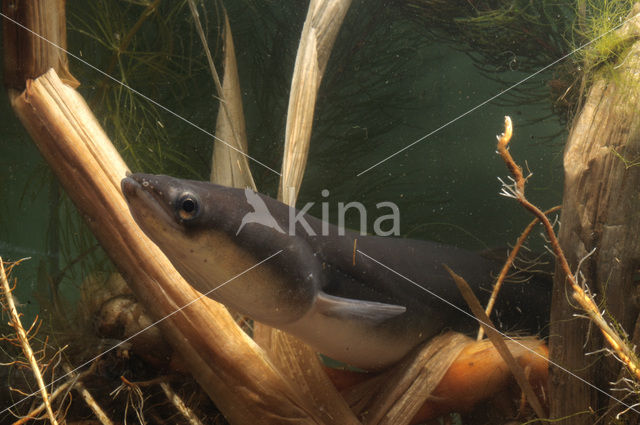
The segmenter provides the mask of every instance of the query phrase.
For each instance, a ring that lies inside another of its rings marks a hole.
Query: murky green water
[[[330,221],[337,222],[337,202],[360,201],[367,207],[369,230],[378,214],[376,203],[388,201],[399,205],[402,236],[443,242],[475,250],[504,247],[514,241],[531,217],[514,200],[499,196],[499,178],[509,174],[495,151],[495,135],[501,133],[504,115],[510,115],[516,124],[511,153],[534,173],[527,186],[528,198],[545,209],[560,203],[562,194],[561,154],[567,128],[554,113],[547,81],[557,72],[553,67],[530,80],[519,101],[509,94],[492,99],[504,89],[530,75],[518,67],[520,57],[505,45],[501,72],[492,74],[480,71],[472,58],[453,42],[436,39],[412,20],[381,5],[358,1],[351,8],[335,46],[320,89],[307,168],[298,204],[315,203],[310,213],[320,216],[322,202],[330,203]],[[196,179],[208,179],[213,140],[195,126],[213,133],[218,106],[214,86],[186,5],[181,2],[167,2],[134,34],[126,52],[118,56],[113,52],[140,16],[142,8],[129,2],[102,1],[87,6],[83,1],[68,4],[69,50],[184,118],[178,119],[71,57],[71,71],[81,82],[81,90],[134,172],[165,173]],[[0,255],[7,261],[31,256],[14,274],[20,281],[16,294],[29,316],[39,312],[38,297],[48,297],[50,277],[55,275],[68,308],[73,309],[81,281],[95,270],[108,271],[113,269],[64,195],[58,197],[51,173],[13,113],[4,94],[0,106]],[[235,43],[245,108],[250,155],[274,169],[280,170],[289,86],[299,37],[306,11],[306,2],[226,2]],[[219,10],[209,5],[204,17],[212,49],[218,65],[221,59]],[[254,162],[250,163],[259,191],[276,197],[278,176]],[[424,139],[393,157],[388,157],[420,139]],[[346,223],[356,227],[358,218],[352,216]],[[530,243],[539,250],[543,242],[536,239]]]
[[[513,240],[530,217],[511,200],[499,196],[498,176],[508,175],[494,149],[495,135],[502,131],[502,116],[512,115],[516,127],[512,153],[535,173],[527,189],[532,200],[547,208],[561,200],[561,148],[566,134],[558,119],[552,116],[534,124],[528,122],[551,114],[550,102],[516,105],[505,95],[458,118],[506,88],[478,71],[471,59],[453,45],[431,40],[413,25],[388,12],[385,16],[393,21],[373,17],[365,4],[356,1],[339,36],[319,94],[310,155],[298,205],[315,202],[312,214],[321,215],[320,202],[361,201],[368,207],[369,228],[376,217],[375,203],[391,200],[401,208],[401,235],[480,249],[505,246]],[[282,152],[288,86],[305,8],[300,2],[286,8],[270,2],[248,7],[243,1],[228,5],[238,58],[251,155],[278,171]],[[121,64],[112,68],[113,77],[122,78],[131,86],[207,131],[213,132],[217,107],[212,81],[204,63],[199,43],[191,30],[187,8],[166,8],[178,15],[167,20],[168,29],[152,20],[130,47],[142,50],[121,57]],[[49,252],[48,239],[65,228],[51,229],[49,218],[53,208],[49,201],[50,173],[3,98],[3,142],[0,146],[2,195],[0,224],[2,255],[9,260],[31,255],[32,259],[20,269],[20,280],[34,282],[38,266],[56,257],[60,269],[90,245],[64,237],[70,245],[57,253]],[[133,101],[138,109],[154,107],[71,58],[71,70],[82,82],[81,90],[96,106],[98,117],[105,121],[112,137],[121,148],[130,143],[133,147],[123,151],[133,171],[170,173],[191,178],[208,178],[212,138],[164,111],[138,112],[138,123],[120,118],[125,129],[114,130],[113,115]],[[90,31],[109,47],[123,37],[118,31],[137,19],[140,7],[124,8],[105,2],[89,8],[73,3],[69,6],[69,49],[98,68],[108,68],[111,52],[86,34]],[[258,189],[275,197],[278,175],[252,162]],[[359,173],[431,132],[429,137],[357,178]],[[494,75],[507,82],[517,82],[528,74],[510,70]],[[217,22],[209,21],[210,39],[216,53],[220,54],[216,41]],[[534,83],[543,93],[551,71],[535,77]],[[20,286],[20,298],[32,298],[24,284]],[[330,220],[337,222],[337,209],[330,207]],[[169,49],[158,53],[145,50],[152,47]],[[330,190],[329,198],[320,196],[323,189]],[[357,226],[357,216],[347,223]],[[514,57],[505,55],[505,65]],[[75,284],[65,279],[68,289]],[[217,16],[212,9],[208,19]],[[165,139],[157,141],[159,131]],[[98,27],[107,21],[110,27]]]

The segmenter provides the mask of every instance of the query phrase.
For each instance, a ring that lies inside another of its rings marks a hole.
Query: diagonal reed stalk
[[[210,181],[221,185],[258,190],[252,176],[247,157],[248,149],[245,122],[242,104],[242,99],[235,52],[231,29],[226,11],[223,8],[224,16],[224,72],[223,81],[221,82],[206,38],[194,0],[189,0],[188,4],[196,27],[196,31],[200,37],[220,103],[216,126],[216,135],[217,139],[214,143]],[[223,140],[233,146],[236,150],[219,141]]]
[[[305,21],[297,54],[291,85],[285,134],[285,148],[282,166],[282,173],[278,193],[278,198],[289,205],[294,206],[299,192],[307,162],[316,100],[318,91],[334,42],[352,0],[312,0],[309,6],[308,13]]]

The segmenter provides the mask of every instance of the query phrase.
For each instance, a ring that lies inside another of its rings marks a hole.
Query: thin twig
[[[52,401],[59,397],[62,393],[66,393],[76,382],[82,379],[86,376],[93,374],[95,367],[94,368],[95,362],[89,370],[83,372],[78,374],[57,387],[50,395],[50,400]],[[45,408],[45,404],[41,403],[39,406],[33,409],[27,414],[12,424],[13,425],[21,425],[27,422],[32,419],[37,418],[40,414]]]
[[[207,42],[206,36],[202,27],[198,12],[194,0],[188,0],[188,4],[196,27],[196,31],[198,34],[203,45],[204,51],[207,58],[208,63],[215,85],[217,93],[220,99],[223,100],[223,91],[221,81],[217,72],[213,58]]]
[[[88,406],[93,412],[95,416],[101,424],[106,425],[113,425],[113,423],[101,407],[100,407],[91,394],[80,380],[77,380],[74,385]],[[66,374],[70,376],[74,379],[78,376],[66,363],[63,367]]]
[[[543,212],[527,200],[524,194],[525,179],[522,174],[522,170],[515,162],[509,152],[507,147],[512,135],[512,123],[510,117],[505,116],[505,132],[498,137],[498,152],[515,179],[514,185],[506,187],[507,191],[514,196],[521,205],[541,221],[549,238],[550,245],[563,272],[566,280],[573,290],[572,296],[595,324],[599,327],[605,339],[632,374],[640,380],[640,368],[637,358],[633,352],[616,331],[611,328],[602,315],[593,299],[578,283],[561,248],[550,221]]]
[[[227,107],[227,101],[225,98],[221,81],[214,62],[199,16],[194,0],[188,0],[188,4],[196,27],[196,31],[200,37],[210,70],[216,89],[220,104],[224,111],[227,121],[232,124],[230,127],[233,137],[233,145],[241,151],[244,150],[236,133],[234,125]]]
[[[509,270],[515,259],[520,249],[535,226],[541,221],[536,217],[528,225],[521,234],[509,255],[495,282],[492,293],[485,310],[487,316],[490,316],[500,290]],[[559,210],[562,206],[556,206],[544,212],[545,216]],[[482,339],[484,335],[484,331],[482,327],[480,327],[478,332],[477,339],[478,341]]]
[[[121,377],[121,380],[130,386],[135,386],[143,388],[144,387],[148,387],[170,381],[173,377],[170,375],[162,375],[151,379],[143,381],[131,381],[125,378],[126,377]]]
[[[479,301],[465,280],[450,269],[447,265],[443,265],[449,274],[450,274],[475,317],[478,319],[494,346],[509,368],[521,389],[526,396],[530,404],[539,418],[545,418],[546,414],[532,387],[527,378],[524,370],[515,359],[509,350],[504,340],[484,311]]]
[[[20,320],[20,316],[16,308],[11,289],[5,272],[4,263],[0,256],[0,279],[8,312],[11,318],[9,323],[13,328],[20,342],[23,353],[28,360],[36,380],[50,421],[55,425],[59,425],[53,412],[40,367],[36,359],[33,351],[29,343],[29,338],[22,325]]]
[[[170,385],[166,382],[161,382],[159,385],[165,394],[168,400],[172,403],[190,425],[202,425],[202,423],[198,417],[194,413],[184,402],[179,396],[178,394],[174,392]]]

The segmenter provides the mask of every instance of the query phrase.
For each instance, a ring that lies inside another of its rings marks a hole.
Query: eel
[[[478,328],[443,263],[465,278],[481,301],[488,299],[493,280],[492,275],[501,264],[477,253],[432,242],[402,238],[364,235],[336,227],[264,195],[252,191],[166,176],[136,173],[123,178],[121,187],[135,221],[166,255],[179,272],[195,289],[230,308],[255,320],[293,334],[326,356],[359,368],[371,370],[384,368],[398,361],[419,344],[447,330],[469,333]],[[548,282],[533,279],[523,283],[504,285],[492,319],[503,332],[538,332],[548,320],[551,288]],[[354,257],[354,245],[361,254]]]

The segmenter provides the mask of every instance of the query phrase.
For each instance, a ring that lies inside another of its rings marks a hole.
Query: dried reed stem
[[[168,400],[172,403],[189,424],[194,425],[202,425],[202,423],[198,417],[194,413],[184,402],[177,393],[174,392],[169,383],[165,382],[160,382],[160,386]]]
[[[449,274],[450,274],[475,317],[480,321],[481,325],[485,330],[489,338],[494,346],[509,368],[533,409],[539,418],[543,418],[547,416],[540,402],[527,378],[525,371],[515,359],[506,344],[502,336],[496,329],[491,320],[484,311],[479,301],[466,281],[454,272],[447,266],[447,265],[443,265]]]
[[[541,221],[550,240],[551,247],[558,261],[567,281],[573,290],[572,296],[589,317],[600,329],[605,339],[622,362],[636,378],[640,381],[640,369],[637,358],[633,352],[616,331],[611,328],[602,315],[592,297],[579,285],[576,277],[572,272],[567,260],[561,248],[550,221],[543,212],[527,200],[524,194],[525,180],[521,169],[515,162],[509,152],[507,147],[513,132],[511,117],[505,116],[505,132],[498,137],[497,149],[503,160],[510,171],[515,181],[514,185],[503,188],[519,202],[522,206],[533,214]]]
[[[6,307],[10,316],[9,324],[14,330],[17,336],[24,354],[29,362],[40,391],[50,422],[55,425],[59,425],[53,412],[40,367],[36,359],[33,351],[30,345],[28,336],[21,323],[20,319],[20,315],[17,310],[15,304],[12,294],[12,290],[10,286],[5,272],[4,263],[0,256],[0,282],[6,303]]]
[[[251,173],[246,155],[248,151],[242,101],[236,59],[230,25],[226,11],[223,6],[225,24],[224,35],[224,83],[220,80],[194,0],[187,0],[195,26],[204,50],[220,103],[216,127],[216,139],[212,161],[210,179],[213,183],[240,188],[250,187],[256,192],[257,187]]]
[[[69,365],[65,364],[63,368],[66,374],[72,377],[75,381],[73,385],[78,391],[84,400],[87,405],[93,412],[95,416],[100,423],[104,425],[113,425],[113,423],[104,411],[98,404],[95,400],[92,395],[89,391],[80,380],[77,379],[78,375],[73,371]]]

